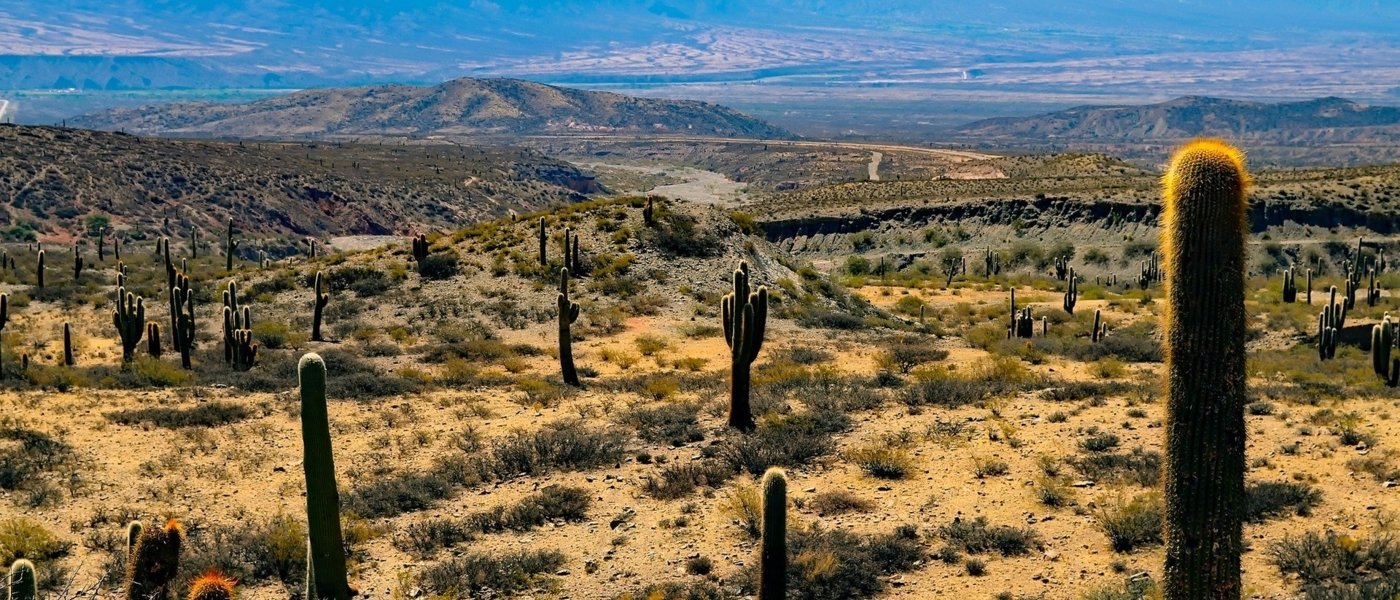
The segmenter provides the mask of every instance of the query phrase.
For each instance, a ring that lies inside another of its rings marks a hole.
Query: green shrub
[[[1120,499],[1116,505],[1103,507],[1098,516],[1100,525],[1109,538],[1115,552],[1130,552],[1138,548],[1162,544],[1163,510],[1161,497],[1156,493],[1148,493],[1136,497],[1127,503]]]

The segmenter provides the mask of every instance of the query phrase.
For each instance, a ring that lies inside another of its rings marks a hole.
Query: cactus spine
[[[1245,206],[1250,181],[1240,152],[1220,141],[1194,141],[1175,153],[1165,179],[1162,249],[1167,259],[1167,311],[1165,317],[1165,356],[1168,394],[1167,457],[1165,472],[1165,524],[1166,551],[1164,574],[1165,600],[1210,600],[1239,599],[1241,592],[1241,563],[1245,460],[1245,236]]]
[[[18,559],[9,567],[7,583],[8,595],[9,600],[37,600],[38,596],[37,587],[37,578],[34,566],[30,561],[23,559]]]
[[[314,297],[312,341],[323,341],[321,330],[323,311],[329,301],[329,294],[323,291],[323,273],[319,270],[314,277]]]
[[[113,323],[118,332],[122,347],[122,356],[123,362],[130,362],[134,357],[134,352],[144,332],[146,320],[145,316],[144,299],[126,290],[120,286],[117,290],[117,305],[113,313]]]
[[[308,575],[308,597],[317,600],[348,600],[350,596],[340,521],[339,503],[326,402],[326,365],[319,355],[310,352],[301,358],[298,366],[300,395],[302,404],[301,417],[309,540]]]
[[[787,483],[784,472],[777,468],[771,468],[765,474],[762,481],[762,508],[763,512],[761,542],[759,600],[782,600],[786,598],[787,577],[786,510]]]
[[[579,315],[580,309],[578,303],[570,301],[568,285],[569,271],[566,267],[560,270],[560,285],[557,297],[559,336],[559,357],[563,379],[567,384],[576,386],[580,385],[573,359],[571,347],[571,330],[570,325],[576,321]]]
[[[733,291],[722,298],[722,316],[725,339],[731,351],[731,381],[728,425],[742,431],[752,431],[756,426],[750,404],[750,369],[761,348],[766,328],[768,293],[766,287],[761,287],[756,291],[750,291],[750,274],[747,262],[742,262],[733,275]]]
[[[233,580],[212,569],[204,573],[192,582],[188,596],[188,600],[233,600],[235,584]]]
[[[164,600],[168,597],[171,585],[178,573],[179,557],[184,535],[183,528],[178,521],[171,519],[161,529],[145,529],[141,531],[128,556],[125,586],[125,600]]]
[[[71,329],[69,322],[63,323],[63,347],[64,365],[68,367],[74,366],[75,362],[72,344]]]

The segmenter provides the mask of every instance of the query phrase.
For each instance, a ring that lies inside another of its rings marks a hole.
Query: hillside
[[[151,134],[253,138],[314,137],[332,135],[417,135],[617,133],[653,133],[770,138],[792,137],[788,132],[725,107],[702,102],[637,98],[611,93],[562,88],[519,80],[460,78],[430,87],[397,85],[309,90],[243,104],[179,103],[107,111],[82,117],[74,121],[80,127]]]
[[[1204,136],[1283,144],[1384,142],[1400,139],[1400,107],[1370,106],[1334,97],[1274,104],[1205,97],[1188,96],[1157,104],[1130,106],[1081,106],[1062,111],[1021,118],[999,118],[980,120],[954,129],[951,133],[959,138],[1125,142],[1169,141]]]
[[[0,210],[0,226],[6,239],[65,242],[87,230],[89,216],[106,216],[118,234],[139,240],[161,227],[167,216],[178,233],[201,228],[212,241],[231,217],[248,236],[271,238],[266,249],[275,256],[300,237],[403,233],[418,228],[445,228],[584,197],[580,192],[598,191],[593,180],[570,165],[526,150],[439,145],[399,145],[202,142],[143,138],[130,135],[44,127],[0,126],[0,197],[9,200]],[[256,247],[246,243],[243,252],[256,253]]]

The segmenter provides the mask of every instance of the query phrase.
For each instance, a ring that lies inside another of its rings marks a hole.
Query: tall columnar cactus
[[[547,266],[547,235],[546,218],[540,217],[538,224],[538,259],[541,266]]]
[[[75,364],[71,333],[71,325],[66,321],[63,325],[63,349],[64,365],[70,367],[74,366]]]
[[[85,265],[84,261],[81,255],[80,249],[76,243],[73,247],[73,277],[74,281],[78,281],[81,277],[81,273]]]
[[[249,370],[255,363],[258,345],[253,342],[250,311],[249,307],[242,307],[241,312],[226,305],[224,309],[224,325],[226,356],[229,363],[237,370]]]
[[[236,582],[216,570],[210,570],[201,575],[192,582],[187,599],[192,600],[234,600],[235,586]]]
[[[1306,274],[1306,283],[1307,287],[1306,292],[1306,302],[1310,305],[1312,304],[1313,284],[1313,270],[1309,268]]]
[[[177,279],[176,287],[171,287],[172,347],[180,353],[183,368],[191,369],[191,355],[194,348],[196,337],[196,326],[194,306],[194,296],[187,277],[180,275]]]
[[[570,265],[571,252],[571,245],[573,234],[572,229],[566,226],[563,231],[563,235],[561,255],[564,267],[565,268],[569,268],[572,273],[573,271],[571,263]]]
[[[1389,376],[1391,361],[1391,351],[1394,345],[1394,329],[1390,318],[1387,314],[1380,324],[1373,326],[1371,340],[1371,352],[1374,372],[1383,379]]]
[[[1208,600],[1239,599],[1241,592],[1241,561],[1245,462],[1245,279],[1246,197],[1250,183],[1241,152],[1221,142],[1204,140],[1190,143],[1175,154],[1164,180],[1163,248],[1167,277],[1164,347],[1168,391],[1165,490],[1166,555],[1163,574],[1166,600]]]
[[[133,556],[134,550],[144,530],[144,524],[139,521],[133,521],[128,524],[127,531],[127,559],[129,560]]]
[[[117,305],[113,312],[113,323],[118,332],[122,347],[122,354],[123,362],[130,362],[134,357],[134,352],[145,330],[146,321],[145,316],[144,299],[120,287],[117,290]]]
[[[1367,302],[1369,306],[1373,307],[1378,304],[1380,297],[1380,288],[1376,278],[1376,271],[1373,267],[1369,272],[1369,280],[1367,294]]]
[[[237,296],[237,290],[235,282],[229,282],[226,289],[222,293],[223,315],[223,345],[225,362],[231,365],[235,363],[234,340],[234,333],[239,327],[241,314]]]
[[[190,238],[191,258],[196,259],[198,258],[199,242],[199,233],[198,229],[192,227],[190,231]]]
[[[413,238],[411,252],[420,275],[423,271],[425,262],[429,253],[429,243],[425,234],[420,234]]]
[[[1062,256],[1054,258],[1055,277],[1062,281],[1066,280],[1070,273],[1070,270],[1067,257]]]
[[[765,474],[762,481],[762,508],[763,512],[761,542],[759,600],[786,600],[788,560],[787,554],[786,529],[787,482],[784,472],[777,468],[770,468]]]
[[[45,253],[43,249],[40,249],[37,254],[36,277],[37,287],[42,290],[45,286]]]
[[[313,326],[311,339],[314,341],[323,341],[321,329],[324,308],[327,306],[330,297],[328,293],[323,292],[323,273],[319,270],[314,278],[313,317]]]
[[[1074,309],[1077,304],[1078,295],[1077,278],[1076,273],[1072,267],[1067,270],[1067,278],[1068,282],[1067,289],[1064,295],[1063,303],[1063,307],[1066,313],[1073,315]]]
[[[37,577],[34,565],[30,561],[21,558],[15,561],[9,568],[6,586],[9,600],[37,600],[38,596],[37,585]]]
[[[125,588],[125,600],[167,600],[171,586],[178,573],[179,556],[184,536],[183,526],[172,518],[160,529],[148,528],[141,531],[127,561]]]
[[[1001,262],[1000,255],[996,253],[989,247],[987,247],[984,256],[984,267],[986,276],[989,278],[1000,273],[1001,269]]]
[[[644,224],[649,227],[653,226],[655,222],[655,213],[654,200],[652,197],[648,197],[643,208],[643,214]]]
[[[569,280],[569,271],[566,267],[560,270],[560,283],[557,297],[559,336],[559,357],[563,379],[567,384],[576,386],[580,385],[573,359],[571,347],[571,324],[576,322],[580,312],[580,308],[578,304],[570,300],[568,284]]]
[[[728,425],[742,431],[752,431],[756,426],[750,403],[750,369],[761,349],[765,332],[768,308],[768,292],[765,286],[751,292],[749,265],[742,261],[733,275],[733,291],[722,298],[722,316],[725,339],[731,351],[731,380]]]
[[[147,348],[148,354],[154,358],[161,358],[162,351],[159,326],[156,322],[152,321],[146,324],[146,330]]]
[[[1283,276],[1282,299],[1284,303],[1292,303],[1296,302],[1297,290],[1295,279],[1295,272],[1293,268],[1283,270]]]
[[[1094,314],[1093,323],[1091,331],[1091,341],[1097,343],[1102,339],[1103,327],[1103,323],[1101,317],[1101,309],[1096,309]]]
[[[97,235],[97,247],[99,259],[99,262],[105,262],[105,246],[107,227],[98,228]]]
[[[579,235],[576,234],[573,238],[571,251],[568,259],[570,271],[577,277],[583,277],[585,274],[581,264],[580,256]]]
[[[118,261],[122,261],[121,252],[121,241],[119,237],[114,236],[112,240],[112,244],[114,259]]]
[[[8,322],[9,316],[9,299],[8,294],[0,293],[0,352],[3,352],[3,332]],[[3,379],[5,374],[2,354],[0,354],[0,379]]]
[[[226,270],[232,272],[235,255],[240,242],[234,239],[234,221],[230,219],[227,226],[225,246],[226,258]]]
[[[309,541],[308,566],[308,578],[314,578],[314,583],[308,586],[314,600],[348,600],[350,596],[340,521],[339,502],[326,401],[326,365],[318,354],[308,353],[302,357],[298,365],[301,406],[301,416]]]

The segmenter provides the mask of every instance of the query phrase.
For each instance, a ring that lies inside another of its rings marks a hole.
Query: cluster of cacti
[[[429,253],[429,243],[425,234],[419,234],[412,239],[411,246],[411,254],[414,260],[420,275],[424,269],[424,265]]]
[[[314,341],[323,341],[321,330],[323,312],[329,301],[329,294],[323,291],[323,273],[319,270],[314,277],[313,314],[313,322],[311,339]]]
[[[254,365],[258,348],[257,344],[253,343],[253,337],[250,307],[239,306],[236,283],[229,282],[227,288],[223,293],[223,333],[225,361],[238,370],[248,370]]]
[[[1164,276],[1163,272],[1160,266],[1159,253],[1153,252],[1147,261],[1140,261],[1140,271],[1138,282],[1141,289],[1147,289],[1151,283],[1162,281]]]
[[[339,509],[340,503],[336,481],[326,399],[326,365],[318,354],[309,353],[302,357],[298,365],[303,445],[303,463],[306,482],[306,500],[308,523],[307,587],[306,600],[348,600],[352,593],[348,584]]]
[[[765,474],[762,480],[762,497],[761,546],[759,572],[759,600],[782,600],[786,599],[788,559],[787,555],[786,530],[787,481],[784,472],[777,468],[770,468]]]
[[[1347,311],[1344,302],[1337,302],[1337,290],[1335,286],[1331,286],[1329,292],[1329,301],[1319,316],[1318,347],[1320,359],[1326,360],[1334,357],[1337,349],[1340,333],[1344,327]]]
[[[566,384],[579,386],[580,384],[573,359],[571,340],[571,324],[577,321],[580,311],[578,303],[570,301],[568,284],[570,273],[569,269],[563,267],[560,271],[560,278],[559,291],[557,297],[559,358],[563,378]]]
[[[1291,268],[1283,270],[1282,297],[1283,303],[1292,303],[1296,302],[1297,294],[1297,289],[1295,281],[1295,270]]]
[[[1010,323],[1008,327],[1008,339],[1017,338],[1033,338],[1035,321],[1029,306],[1018,309],[1016,305],[1015,290],[1013,287],[1010,291]]]
[[[225,246],[226,258],[226,270],[232,272],[235,254],[240,241],[234,240],[234,222],[230,218],[227,227]]]
[[[1071,270],[1070,270],[1068,258],[1063,256],[1053,258],[1053,263],[1056,279],[1064,281],[1069,277]]]
[[[578,240],[578,236],[569,227],[565,227],[563,232],[562,253],[564,268],[568,269],[571,274],[581,277],[583,275],[579,259],[580,258]]]
[[[1067,288],[1064,294],[1062,306],[1065,311],[1072,315],[1078,298],[1077,275],[1071,266],[1067,271]]]
[[[182,274],[173,274],[174,283],[171,287],[170,298],[170,311],[172,335],[172,348],[181,354],[182,368],[191,369],[191,355],[195,344],[196,322],[195,324],[194,296],[188,276]]]
[[[146,328],[147,350],[149,355],[155,358],[160,358],[162,354],[159,325],[156,322],[152,321],[146,324]]]
[[[1101,319],[1101,309],[1096,309],[1094,315],[1091,333],[1091,341],[1096,343],[1103,339],[1107,332],[1107,323]]]
[[[22,558],[14,561],[7,574],[6,591],[8,600],[38,600],[37,576],[34,566],[30,561]]]
[[[768,288],[762,286],[756,291],[751,291],[749,265],[742,261],[733,275],[733,290],[722,299],[722,322],[725,339],[731,353],[731,380],[728,425],[742,431],[750,431],[756,427],[750,404],[750,369],[761,349],[766,328],[768,305]]]
[[[144,299],[127,290],[123,287],[117,287],[116,307],[113,312],[113,323],[118,332],[122,348],[122,356],[123,362],[130,362],[134,357],[135,350],[147,328],[145,314]]]
[[[1002,268],[1001,256],[989,247],[985,249],[984,260],[984,272],[987,277],[991,277],[1000,273]]]
[[[1175,153],[1164,181],[1165,208],[1162,219],[1162,247],[1167,260],[1167,309],[1164,321],[1164,349],[1168,398],[1166,435],[1164,592],[1166,600],[1239,599],[1241,591],[1242,526],[1245,501],[1245,429],[1246,339],[1245,286],[1246,193],[1250,182],[1239,151],[1218,141],[1197,141]]]

